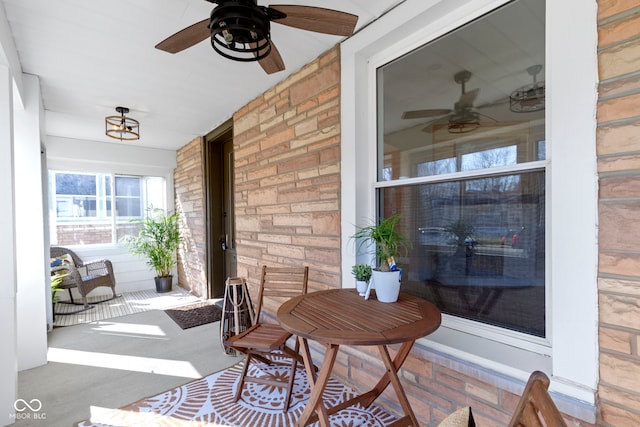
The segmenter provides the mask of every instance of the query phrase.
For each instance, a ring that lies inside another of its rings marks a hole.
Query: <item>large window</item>
[[[67,245],[110,244],[119,241],[123,236],[137,232],[130,219],[141,218],[149,207],[166,208],[165,181],[164,177],[147,177],[53,171],[49,171],[49,184],[51,223],[51,240],[52,244]]]
[[[406,274],[405,290],[433,301],[445,313],[545,338],[545,84],[544,0],[519,0],[490,13],[395,60],[378,68],[378,199],[380,216],[402,213],[402,227],[410,234],[414,249],[400,263]],[[518,25],[512,25],[525,15],[531,18]]]
[[[418,289],[443,307],[442,327],[417,344],[434,351],[435,358],[445,357],[466,374],[481,365],[481,378],[503,388],[502,378],[518,378],[524,382],[532,370],[539,369],[552,374],[552,390],[579,399],[574,415],[592,417],[598,374],[597,331],[597,176],[595,142],[597,91],[597,4],[571,0],[559,2],[523,0],[438,0],[426,2],[409,0],[341,44],[342,230],[345,243],[342,262],[342,286],[354,282],[348,271],[355,262],[372,262],[369,256],[358,255],[349,238],[360,224],[369,223],[375,216],[403,213],[403,227],[414,240],[414,249],[400,261],[407,270],[401,290]],[[454,229],[463,231],[468,224],[463,243],[469,243],[469,262],[445,262],[460,248]],[[534,80],[545,83],[544,111],[525,111],[538,104],[539,96],[526,100]],[[492,283],[491,287],[511,279],[525,286],[487,295],[479,283]],[[526,96],[513,107],[523,112],[512,112],[509,96],[515,92]],[[508,297],[522,305],[512,307],[503,298],[505,293],[519,294]],[[462,91],[463,70],[471,73]],[[534,320],[516,319],[518,311]],[[396,85],[385,79],[396,73]]]

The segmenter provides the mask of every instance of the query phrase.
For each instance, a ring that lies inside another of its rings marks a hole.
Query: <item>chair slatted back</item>
[[[550,381],[548,377],[543,372],[535,371],[531,375],[526,385],[520,400],[510,423],[508,427],[567,427],[567,425],[548,392]]]
[[[261,282],[257,304],[256,314],[256,318],[261,321],[264,299],[265,297],[274,299],[283,302],[289,299],[307,293],[308,271],[308,267],[293,268],[291,267],[269,267],[265,265],[262,269]]]

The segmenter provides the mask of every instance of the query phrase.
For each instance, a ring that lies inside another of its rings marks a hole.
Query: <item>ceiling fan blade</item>
[[[211,36],[211,32],[209,28],[209,18],[208,18],[187,27],[172,35],[156,45],[155,48],[174,54],[195,45]]]
[[[462,94],[458,102],[458,108],[472,107],[474,102],[477,97],[479,93],[479,88],[475,89]]]
[[[449,109],[426,109],[420,110],[408,111],[404,112],[401,119],[414,119],[434,117],[441,116],[448,114],[453,111]]]
[[[331,9],[310,6],[288,5],[270,5],[269,8],[287,15],[282,18],[274,17],[271,21],[281,24],[301,29],[322,33],[343,36],[351,36],[355,29],[356,24],[358,20],[358,16],[352,14]]]
[[[267,74],[272,74],[284,70],[285,66],[282,58],[274,43],[271,40],[271,52],[264,58],[258,61],[260,65]]]

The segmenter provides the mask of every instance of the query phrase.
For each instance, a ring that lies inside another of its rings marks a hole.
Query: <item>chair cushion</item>
[[[437,427],[475,427],[475,422],[472,414],[471,407],[464,407],[457,410],[453,413],[446,417]]]
[[[70,254],[63,254],[63,255],[53,258],[50,259],[50,267],[57,267],[66,265],[75,266],[74,263],[73,259]]]

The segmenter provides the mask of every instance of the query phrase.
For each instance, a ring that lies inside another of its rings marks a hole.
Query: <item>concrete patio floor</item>
[[[19,413],[15,426],[68,427],[91,416],[93,412],[106,408],[117,408],[145,397],[151,396],[238,363],[243,358],[226,355],[220,344],[220,321],[183,330],[161,309],[152,309],[144,312],[52,329],[48,338],[48,363],[43,366],[19,372],[18,397],[25,402],[33,402],[31,406],[36,410],[38,403],[42,406],[38,411],[27,409]]]

